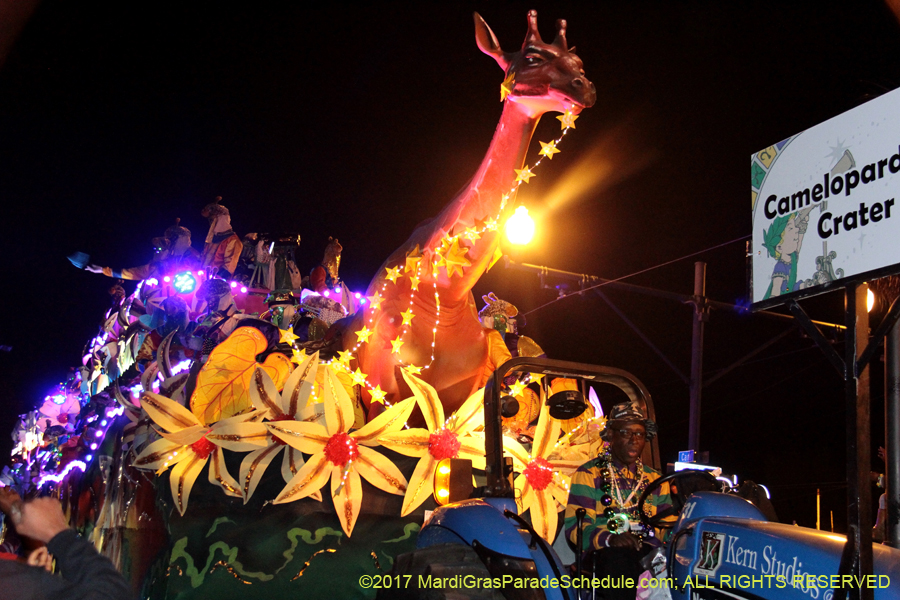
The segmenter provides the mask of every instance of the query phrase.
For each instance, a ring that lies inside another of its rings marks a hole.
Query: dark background
[[[64,258],[76,249],[116,268],[146,263],[151,256],[150,241],[180,216],[199,249],[208,226],[199,209],[221,194],[238,233],[285,229],[303,235],[300,266],[305,273],[319,262],[328,235],[338,237],[345,248],[340,274],[354,290],[362,291],[383,260],[406,239],[416,223],[436,213],[476,170],[501,112],[499,67],[475,47],[471,11],[479,10],[507,49],[518,50],[526,31],[525,10],[536,7],[543,36],[552,40],[554,19],[568,18],[569,36],[598,91],[598,100],[519,195],[538,218],[538,239],[513,258],[608,278],[628,277],[628,282],[690,294],[695,259],[708,262],[708,296],[726,302],[747,302],[745,237],[750,234],[749,155],[900,85],[900,29],[891,11],[879,1],[789,2],[562,2],[324,3],[317,9],[272,5],[237,8],[209,5],[78,3],[49,0],[35,5],[0,68],[0,189],[3,291],[0,303],[0,371],[0,449],[5,457],[16,417],[38,404],[49,386],[63,379],[100,323],[112,280],[74,269]],[[726,470],[769,486],[782,520],[814,527],[816,488],[823,489],[823,522],[833,510],[836,530],[845,530],[845,414],[841,379],[815,346],[797,330],[704,390],[701,445]],[[475,288],[476,299],[492,290],[529,314],[526,330],[552,357],[626,368],[645,382],[656,402],[664,461],[687,447],[688,388],[599,297],[576,295],[539,309],[557,295],[530,275],[496,266]],[[691,308],[677,303],[611,290],[606,293],[684,374],[690,370]],[[787,328],[790,323],[715,311],[707,327],[704,369],[709,377]],[[883,442],[883,365],[877,358],[872,367],[873,449]],[[803,302],[813,318],[842,322],[842,296],[838,293]],[[548,114],[534,137],[545,142],[557,136],[560,123]]]

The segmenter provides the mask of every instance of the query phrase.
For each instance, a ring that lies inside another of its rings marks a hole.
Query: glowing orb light
[[[184,294],[188,294],[194,291],[197,285],[197,281],[193,274],[189,271],[186,271],[175,275],[173,279],[173,288],[179,293]]]
[[[519,245],[524,245],[529,243],[533,238],[535,231],[535,225],[534,220],[529,216],[526,206],[520,206],[508,220],[506,226],[506,234],[508,239],[512,244]]]
[[[874,307],[876,298],[873,292],[869,288],[867,291],[867,312],[871,312]]]

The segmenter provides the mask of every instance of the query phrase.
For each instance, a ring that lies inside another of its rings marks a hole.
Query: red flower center
[[[274,418],[270,419],[272,421],[280,421],[293,420],[295,419],[291,416],[283,414]],[[270,433],[270,437],[271,436],[274,443],[278,445],[287,445],[282,439],[275,435]]]
[[[358,456],[359,452],[356,441],[347,434],[342,432],[332,436],[326,444],[324,450],[324,456],[336,466],[343,466]]]
[[[542,458],[535,458],[527,465],[523,472],[527,481],[535,490],[542,491],[550,484],[553,474],[553,469],[549,462]]]
[[[216,447],[216,445],[210,441],[205,436],[191,445],[192,450],[202,459],[206,459],[213,451]]]
[[[438,461],[449,458],[457,458],[461,444],[456,433],[442,428],[438,433],[431,434],[429,440],[429,452]]]

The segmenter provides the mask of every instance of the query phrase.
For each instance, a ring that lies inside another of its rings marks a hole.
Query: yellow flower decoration
[[[315,494],[330,478],[333,501],[344,532],[350,537],[359,514],[362,497],[361,477],[385,492],[400,495],[406,494],[407,480],[396,466],[386,457],[366,446],[377,446],[376,437],[401,429],[415,405],[413,397],[398,402],[358,430],[350,431],[354,421],[354,409],[353,402],[340,383],[333,371],[327,370],[324,395],[325,425],[313,422],[283,421],[265,423],[270,432],[300,451],[312,455],[276,498],[275,504],[291,502]]]
[[[254,450],[262,441],[251,437],[235,436],[230,431],[223,438],[222,431],[238,424],[262,418],[262,413],[258,411],[224,419],[212,425],[203,424],[191,411],[176,402],[152,392],[145,392],[141,399],[141,407],[159,428],[162,438],[148,445],[135,459],[133,464],[136,468],[163,471],[171,466],[170,483],[172,497],[181,516],[187,510],[190,493],[198,476],[211,457],[213,461],[209,473],[209,483],[220,486],[227,495],[240,497],[239,485],[228,472],[225,466],[222,448],[237,451]]]
[[[402,454],[420,458],[412,477],[404,499],[401,516],[406,516],[424,502],[433,492],[434,473],[439,461],[445,458],[464,458],[471,459],[475,468],[483,469],[485,465],[483,437],[472,437],[473,430],[483,425],[483,389],[479,390],[467,399],[445,424],[442,403],[433,387],[419,378],[401,372],[413,393],[425,419],[427,429],[415,428],[381,435],[377,440],[384,446]]]
[[[314,385],[319,362],[317,353],[305,358],[286,381],[283,392],[279,394],[271,378],[262,369],[257,369],[250,391],[251,399],[255,408],[265,415],[268,420],[274,422],[294,421],[307,422],[321,422],[324,418],[323,404],[308,404]],[[281,474],[286,483],[290,481],[305,463],[301,452],[270,433],[263,422],[235,424],[222,428],[220,434],[250,437],[261,442],[260,447],[247,454],[241,463],[239,479],[241,486],[240,490],[245,504],[250,499],[267,468],[284,449],[281,470]],[[321,501],[321,494],[317,492],[311,496]]]
[[[531,510],[531,520],[536,532],[551,543],[556,532],[558,520],[558,511],[566,506],[568,497],[568,481],[571,475],[584,461],[560,460],[551,458],[560,432],[560,423],[549,416],[549,406],[543,401],[532,447],[530,454],[518,441],[504,435],[504,448],[513,458],[516,469],[520,474],[514,481],[517,505],[520,513],[526,510]]]

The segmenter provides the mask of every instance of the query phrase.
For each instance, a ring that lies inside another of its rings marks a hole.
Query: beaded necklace
[[[601,504],[606,507],[603,514],[607,521],[607,529],[614,534],[630,532],[642,540],[644,536],[643,531],[631,527],[631,519],[639,519],[637,502],[648,484],[640,457],[636,462],[636,472],[638,478],[629,491],[627,498],[623,499],[618,483],[618,475],[613,465],[608,445],[600,457],[601,461],[600,465],[604,470],[603,495],[600,500]],[[613,498],[610,494],[615,495],[616,507],[612,506]]]

